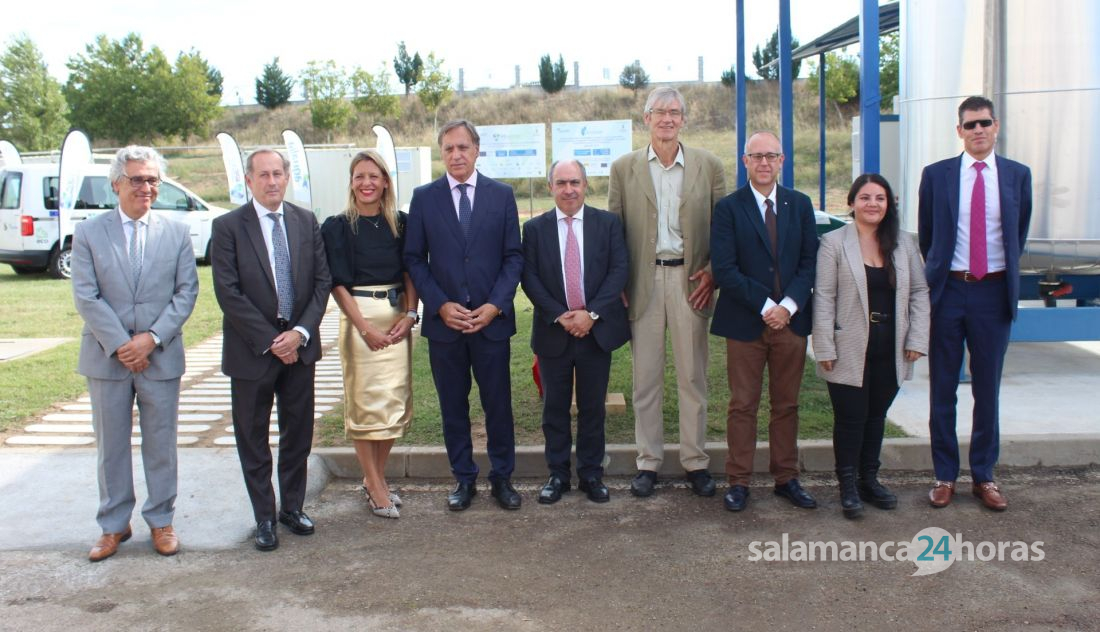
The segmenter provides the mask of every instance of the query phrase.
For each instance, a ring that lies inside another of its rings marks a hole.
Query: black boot
[[[856,488],[856,477],[855,468],[851,467],[842,467],[837,469],[842,510],[845,518],[852,519],[860,517],[863,512],[863,506]]]
[[[861,469],[858,482],[858,496],[864,501],[880,509],[888,510],[895,509],[897,505],[897,498],[891,491],[880,483],[877,479],[878,467]]]

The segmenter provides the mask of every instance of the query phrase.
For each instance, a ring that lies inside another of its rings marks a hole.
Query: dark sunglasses
[[[977,120],[971,120],[961,124],[962,128],[966,130],[972,130],[979,125],[984,128],[987,128],[993,125],[995,119],[979,119]]]

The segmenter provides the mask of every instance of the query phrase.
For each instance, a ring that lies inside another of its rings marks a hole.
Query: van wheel
[[[71,260],[72,254],[70,245],[67,245],[62,248],[55,247],[50,256],[47,268],[48,274],[54,278],[59,279],[71,279]]]
[[[33,266],[11,265],[12,268],[17,275],[25,275],[41,273],[45,271],[46,267]]]

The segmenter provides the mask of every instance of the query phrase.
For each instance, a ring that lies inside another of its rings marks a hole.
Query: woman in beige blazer
[[[896,202],[888,182],[878,174],[862,174],[852,184],[847,199],[852,211],[853,223],[823,236],[819,246],[814,293],[812,342],[817,363],[817,374],[827,381],[834,412],[834,450],[843,514],[850,519],[862,515],[862,500],[882,509],[896,508],[896,497],[877,480],[886,414],[903,380],[911,378],[913,362],[927,353],[930,322],[929,293],[917,244],[912,235],[900,233]]]

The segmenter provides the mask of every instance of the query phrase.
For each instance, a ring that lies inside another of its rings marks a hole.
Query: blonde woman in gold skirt
[[[339,339],[345,394],[345,434],[352,440],[364,474],[363,485],[372,513],[387,518],[399,518],[400,498],[390,490],[384,475],[386,462],[395,440],[403,435],[412,419],[411,364],[411,330],[418,321],[418,297],[402,260],[406,215],[395,210],[395,192],[383,159],[375,151],[360,151],[351,162],[348,207],[345,213],[328,218],[321,227],[333,282],[332,293],[342,312]]]

